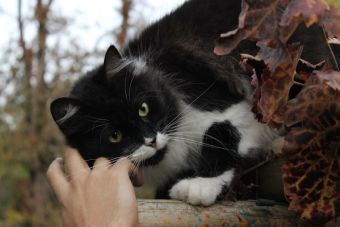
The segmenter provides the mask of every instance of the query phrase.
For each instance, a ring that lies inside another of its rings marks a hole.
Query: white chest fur
[[[201,111],[189,105],[182,103],[181,108],[182,110],[179,117],[180,121],[176,132],[170,136],[170,140],[168,144],[168,151],[163,159],[158,165],[144,168],[143,170],[147,182],[157,187],[165,182],[168,178],[173,176],[179,172],[189,168],[193,165],[195,165],[195,160],[200,157],[200,153],[204,134],[214,123],[219,122],[229,121],[233,126],[237,128],[241,136],[238,148],[239,155],[246,156],[251,148],[258,148],[266,146],[274,139],[275,135],[268,127],[260,123],[255,119],[248,102],[244,101],[230,107],[223,111],[214,111],[210,112],[206,111]]]

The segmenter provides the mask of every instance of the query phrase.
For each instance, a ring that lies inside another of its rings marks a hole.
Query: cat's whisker
[[[206,93],[216,84],[216,80],[211,84],[197,97],[182,110],[177,116],[177,117],[174,118],[173,121],[175,120],[179,117],[183,115],[189,111],[190,111],[190,106],[191,106],[200,98]],[[171,122],[170,123],[171,125]]]
[[[184,117],[184,113],[183,115],[178,117],[178,115],[176,120],[172,120],[171,122],[166,125],[162,131],[165,132],[169,132],[170,127],[173,130],[171,131],[176,131],[176,130],[184,128],[186,126],[191,126],[193,125],[191,124],[196,122],[196,119],[185,119],[185,122],[183,121]]]
[[[220,144],[224,147],[225,147],[224,143],[215,137],[210,135],[207,133],[203,135],[200,133],[198,133],[194,131],[181,131],[180,134],[180,136],[183,136],[184,138],[188,137],[192,138],[203,139],[205,137],[207,137],[219,143]]]
[[[135,74],[133,74],[132,79],[130,81],[128,93],[129,100],[131,100],[131,92],[132,84],[135,78]]]
[[[169,133],[171,133],[175,132],[179,130],[182,131],[186,129],[187,128],[191,129],[193,124],[193,123],[197,123],[197,120],[195,119],[185,119],[185,122],[181,122],[181,124],[177,124],[176,126],[175,124],[171,125],[167,125],[163,131],[165,131]],[[172,130],[169,130],[169,128],[170,128],[172,127]],[[178,123],[177,121],[176,123]],[[174,127],[173,125],[175,125]]]
[[[89,130],[85,132],[92,131],[93,131],[97,128],[104,127],[102,126],[106,126],[110,123],[105,123],[101,124],[95,125]]]
[[[173,140],[189,142],[189,143],[198,145],[199,146],[203,146],[211,148],[222,149],[220,150],[234,151],[233,149],[229,149],[225,147],[221,147],[213,145],[198,141],[194,140],[181,137],[177,137],[169,136],[169,138]]]
[[[182,119],[182,117],[179,117],[181,118],[177,118],[179,119],[175,121],[166,125],[163,129],[162,131],[163,133],[167,132],[170,128],[174,128],[174,125],[176,128],[176,126]]]
[[[179,114],[166,125],[164,130],[162,131],[166,131],[170,128],[173,128],[175,126],[180,126],[179,122],[180,123],[182,120],[183,122],[183,116],[184,118],[185,111],[183,111]]]
[[[107,119],[96,117],[91,116],[89,115],[85,115],[83,118],[87,120],[91,120],[92,122],[92,120],[96,121],[100,121],[109,122],[109,120]]]

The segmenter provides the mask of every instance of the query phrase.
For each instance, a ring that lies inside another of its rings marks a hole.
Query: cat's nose
[[[154,138],[145,138],[145,145],[154,147],[156,144],[156,137],[152,137]]]

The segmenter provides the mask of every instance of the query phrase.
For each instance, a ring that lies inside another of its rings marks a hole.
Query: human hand
[[[127,159],[122,159],[112,165],[108,159],[102,158],[97,159],[92,170],[88,166],[76,150],[68,149],[65,155],[65,163],[68,170],[69,177],[66,177],[63,170],[63,162],[62,158],[58,158],[51,163],[47,172],[48,179],[62,207],[62,218],[65,227],[83,227],[94,226],[98,227],[125,226],[138,226],[138,221],[137,202],[132,184],[129,175],[133,175],[133,181],[136,186],[142,184],[142,179],[140,175],[133,173],[134,165]]]

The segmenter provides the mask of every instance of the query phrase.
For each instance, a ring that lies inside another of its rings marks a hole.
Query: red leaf
[[[312,75],[299,95],[294,99],[289,101],[283,114],[284,118],[284,124],[287,126],[294,126],[285,137],[285,143],[281,153],[286,163],[282,166],[285,191],[286,197],[291,201],[290,208],[299,212],[303,220],[308,221],[314,224],[321,225],[339,214],[340,198],[340,155],[339,151],[340,143],[340,73],[335,71],[323,72],[317,71]]]
[[[271,40],[271,38],[275,36],[277,22],[276,18],[278,6],[280,4],[280,0],[265,0],[261,1],[255,0],[242,0],[242,10],[240,14],[239,21],[239,25],[237,29],[232,31],[228,31],[220,36],[219,44],[214,49],[215,54],[220,55],[229,54],[232,50],[236,48],[239,43],[243,40],[247,39],[260,40]]]
[[[294,79],[304,83],[309,79],[312,72],[316,70],[322,70],[322,69],[327,67],[325,61],[323,61],[319,63],[314,65],[302,59],[300,59],[298,63],[297,68],[296,70],[297,74]]]
[[[256,114],[262,122],[275,126],[282,123],[277,113],[281,107],[287,103],[289,98],[289,92],[294,82],[293,78],[294,78],[296,66],[300,57],[302,49],[299,45],[292,45],[287,48],[277,49],[263,48],[259,54],[260,58],[253,58],[250,63],[253,67],[255,59],[264,59],[262,69],[257,68],[256,80],[253,78],[253,84],[257,85],[254,92],[254,103],[255,101],[254,109]],[[271,65],[274,61],[275,67]]]
[[[329,10],[329,5],[323,0],[292,0],[287,7],[284,13],[280,22],[280,25],[284,27],[286,26],[290,26],[293,22],[297,20],[300,21],[304,21],[307,26],[309,26],[318,22],[320,18],[324,15],[327,10]]]
[[[239,17],[239,25],[237,29],[221,34],[220,39],[214,50],[215,54],[220,55],[229,54],[242,40],[249,39],[256,41],[260,41],[265,44],[271,46],[276,45],[279,43],[286,43],[302,20],[309,26],[319,21],[319,19],[330,8],[324,0],[264,0],[260,1],[256,0],[242,0],[242,10]]]
[[[340,22],[339,24],[340,18],[340,9],[333,6],[331,6],[329,11],[327,13],[322,19],[320,23],[320,24],[324,25],[325,29],[327,33],[330,38],[340,38]]]

